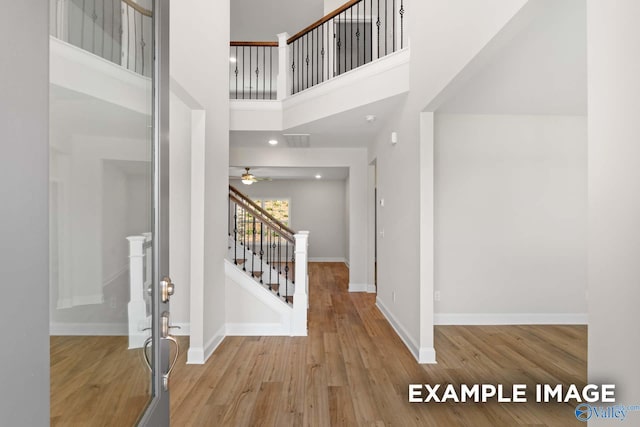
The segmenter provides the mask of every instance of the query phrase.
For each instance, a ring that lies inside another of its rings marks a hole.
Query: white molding
[[[171,326],[178,326],[181,328],[174,328],[170,330],[171,335],[178,336],[190,336],[190,323],[186,322],[175,322],[177,323],[172,323]]]
[[[50,325],[50,335],[55,336],[128,336],[128,323],[75,323],[53,322]]]
[[[252,100],[230,99],[229,104],[230,110],[235,111],[282,111],[282,101],[276,100]]]
[[[204,364],[204,349],[201,347],[189,347],[188,351],[187,352],[187,359],[186,364]]]
[[[79,296],[75,296],[67,298],[58,299],[57,304],[57,309],[64,309],[82,305],[87,305],[104,304],[104,298],[103,294],[97,294],[95,295]]]
[[[261,285],[249,276],[232,262],[225,258],[225,272],[228,277],[236,283],[240,285],[246,291],[252,294],[271,309],[283,316],[291,316],[293,308],[281,299],[276,297],[273,292],[269,290],[266,286]]]
[[[410,59],[410,51],[408,47],[374,60],[368,63],[348,71],[288,97],[283,100],[283,108],[286,110],[295,106],[303,102],[308,102],[332,92],[351,85],[362,80],[375,76],[409,63]]]
[[[588,324],[588,314],[584,313],[480,313],[436,313],[434,317],[434,325],[525,325],[529,324],[538,325],[565,324],[575,324],[584,325]]]
[[[399,321],[395,318],[382,302],[379,298],[376,298],[376,305],[400,338],[404,343],[414,357],[419,363],[424,363],[420,361],[420,349],[419,347]]]
[[[227,336],[291,336],[290,328],[281,323],[226,323],[226,332]]]
[[[103,287],[109,286],[113,282],[121,276],[129,272],[129,264],[126,264],[116,272],[112,274],[108,277],[105,279],[103,279]]]
[[[223,324],[219,330],[213,335],[209,341],[205,346],[204,351],[204,356],[203,363],[205,363],[222,342],[226,336],[226,324]]]
[[[368,283],[366,292],[369,293],[377,293],[376,286],[375,284],[369,284]]]
[[[346,266],[347,262],[346,258],[342,257],[313,257],[308,259],[308,262],[316,262],[320,263],[327,262],[341,262],[345,264]]]
[[[422,347],[419,349],[419,353],[418,362],[421,364],[437,364],[435,348],[431,347]]]
[[[359,292],[372,293],[376,293],[376,287],[374,284],[358,283],[349,283],[348,291],[351,292]]]

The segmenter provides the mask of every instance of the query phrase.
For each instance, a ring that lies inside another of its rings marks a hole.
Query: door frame
[[[152,399],[137,425],[158,427],[169,426],[169,391],[163,388],[163,375],[169,368],[169,343],[161,338],[161,313],[169,310],[169,303],[161,300],[159,285],[164,276],[168,276],[169,262],[169,106],[170,90],[169,67],[169,0],[153,0],[153,32],[154,36],[153,51],[155,58],[153,62],[153,210],[153,264],[152,297],[152,335],[153,339],[152,352],[153,367],[152,374]]]

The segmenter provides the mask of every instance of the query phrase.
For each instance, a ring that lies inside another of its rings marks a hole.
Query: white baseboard
[[[280,323],[226,323],[226,332],[227,336],[290,336],[291,334],[290,328],[288,328],[284,325]]]
[[[50,324],[50,335],[55,336],[128,336],[128,325],[125,323],[69,323],[55,322]]]
[[[204,353],[203,363],[205,363],[208,359],[222,342],[226,335],[226,325],[223,324],[221,328],[213,335],[209,341],[205,346]]]
[[[351,292],[359,292],[374,293],[376,292],[375,285],[371,284],[365,284],[349,283],[348,291]]]
[[[566,324],[575,324],[584,325],[588,324],[588,314],[584,313],[499,313],[495,314],[487,313],[436,313],[434,317],[434,325],[524,325],[528,324],[539,325]]]
[[[313,257],[308,259],[308,262],[316,262],[320,263],[327,262],[339,262],[347,264],[347,260],[343,257]]]
[[[104,297],[102,293],[99,294],[84,296],[74,296],[67,298],[59,298],[57,302],[57,309],[65,309],[70,308],[81,305],[87,305],[104,304]]]
[[[419,349],[419,353],[418,362],[421,364],[435,364],[437,363],[436,359],[436,355],[435,348],[433,347],[422,347]]]
[[[376,300],[376,305],[385,317],[400,338],[404,343],[416,360],[420,363],[435,363],[435,349],[429,349],[421,350],[406,330],[397,320],[386,307],[378,297]],[[422,362],[421,357],[432,360],[432,362]],[[425,353],[421,355],[421,351]]]
[[[172,328],[170,334],[176,336],[189,336],[190,334],[190,323],[182,322],[178,322],[176,323],[172,323],[171,327],[172,326],[178,326],[181,328]]]

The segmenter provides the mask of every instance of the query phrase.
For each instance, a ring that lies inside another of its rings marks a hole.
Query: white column
[[[142,347],[145,337],[141,327],[144,323],[146,319],[146,305],[144,299],[144,248],[145,236],[130,236],[126,238],[129,242],[129,252],[130,300],[128,304],[128,321],[129,343],[129,349]]]
[[[307,336],[308,289],[308,241],[309,231],[301,231],[294,235],[295,239],[295,287],[293,301],[293,313],[291,331],[291,336]]]
[[[289,37],[288,33],[286,32],[278,34],[279,50],[278,54],[279,61],[277,85],[277,100],[282,100],[286,97],[291,94],[292,88],[292,76],[290,72],[290,55],[287,41]]]

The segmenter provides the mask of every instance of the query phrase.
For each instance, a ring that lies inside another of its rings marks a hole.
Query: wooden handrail
[[[305,28],[294,35],[287,40],[287,45],[292,43],[303,36],[309,32],[322,25],[351,7],[352,6],[361,1],[362,0],[351,0],[346,3],[335,10],[326,15],[314,23]]]
[[[141,13],[141,14],[145,16],[152,17],[153,15],[152,11],[148,10],[149,9],[144,8],[132,0],[120,0],[131,7],[135,10]]]
[[[231,41],[229,46],[244,46],[273,47],[277,47],[279,46],[278,42],[272,41]]]
[[[294,237],[295,231],[286,226],[256,203],[245,196],[233,186],[229,185],[230,192],[229,196],[232,200],[241,205],[246,209],[253,212],[256,216],[261,216],[266,218],[283,232],[284,230],[283,237],[293,243],[296,241]]]

